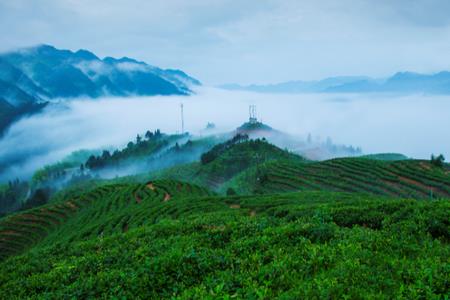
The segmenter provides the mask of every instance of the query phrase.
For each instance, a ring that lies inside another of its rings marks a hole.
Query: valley
[[[175,0],[85,1],[17,0],[0,2],[0,300],[45,299],[295,300],[299,299],[392,300],[450,299],[450,98],[450,0],[387,1],[353,0],[295,1]]]

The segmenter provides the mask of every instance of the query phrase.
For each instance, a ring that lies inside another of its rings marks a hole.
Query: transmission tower
[[[249,108],[249,123],[253,124],[257,123],[256,110],[256,105],[250,105]]]

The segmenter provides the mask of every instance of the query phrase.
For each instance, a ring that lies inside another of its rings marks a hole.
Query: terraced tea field
[[[353,158],[345,158],[305,164],[291,161],[278,161],[268,163],[260,168],[258,174],[253,175],[253,181],[255,185],[255,191],[259,193],[268,193],[306,190],[319,190],[372,193],[373,194],[409,198],[441,198],[450,197],[450,171],[432,166],[429,162],[414,160],[395,161],[393,162]]]
[[[336,159],[322,162],[310,162],[285,154],[275,156],[271,159],[256,159],[250,164],[246,158],[254,156],[247,145],[239,145],[247,154],[239,157],[241,151],[225,151],[226,159],[220,158],[206,164],[194,163],[167,170],[172,178],[137,183],[134,177],[120,179],[107,183],[95,182],[85,193],[76,189],[60,193],[47,205],[16,213],[0,219],[0,299],[41,298],[82,298],[209,299],[317,299],[321,298],[420,299],[445,298],[450,292],[450,182],[448,165],[440,169],[424,161],[386,161],[363,158]],[[213,187],[220,191],[231,186],[239,195],[229,196],[212,192],[205,187]],[[179,177],[188,178],[191,183],[174,180]],[[240,164],[231,166],[238,156]]]
[[[147,222],[155,222],[161,215],[157,204],[184,197],[205,196],[210,194],[207,190],[188,184],[170,181],[158,181],[153,183],[141,184],[123,184],[107,185],[93,190],[77,198],[51,204],[24,212],[11,215],[0,220],[0,258],[4,259],[9,256],[20,253],[45,238],[59,243],[64,239],[72,240],[81,239],[113,233],[126,231],[131,227],[139,226]],[[176,209],[179,213],[183,211],[183,206]],[[79,230],[73,230],[76,226]]]
[[[442,298],[449,293],[450,222],[450,199],[424,200],[388,198],[368,194],[308,191],[270,195],[224,197],[215,195],[200,187],[175,181],[168,180],[136,184],[119,184],[100,187],[75,199],[20,213],[2,220],[2,249],[7,249],[0,265],[0,299],[28,298],[107,298],[188,299],[235,298],[239,299],[360,298]],[[3,243],[12,234],[5,232],[7,227],[18,237],[14,242]],[[32,223],[39,216],[43,222]]]

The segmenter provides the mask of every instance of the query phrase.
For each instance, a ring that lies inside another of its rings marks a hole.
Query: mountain
[[[40,111],[44,106],[45,108],[46,103],[40,101],[40,98],[32,96],[17,86],[21,83],[18,80],[18,85],[12,84],[6,81],[0,80],[0,134],[13,122],[23,116],[34,113]]]
[[[243,86],[235,84],[222,85],[221,88],[232,90],[242,90],[265,93],[370,93],[416,93],[439,94],[450,94],[450,72],[443,71],[435,74],[422,74],[410,72],[399,72],[385,79],[376,79],[362,76],[336,77],[328,78],[317,81],[292,81],[266,85],[251,85]]]
[[[119,96],[138,95],[142,96],[157,95],[186,95],[191,93],[190,86],[201,84],[195,79],[178,70],[164,70],[130,58],[124,57],[119,59],[108,57],[101,59],[91,52],[84,50],[73,52],[69,50],[60,50],[50,45],[43,45],[7,53],[0,56],[0,60],[9,65],[17,75],[8,77],[10,78],[21,76],[24,85],[30,87],[25,90],[32,95],[48,98],[61,98],[85,96],[90,97],[98,97],[108,95]],[[5,73],[2,66],[1,72]],[[7,73],[13,73],[12,69]],[[1,80],[6,76],[0,76]]]
[[[189,76],[182,71],[169,69],[165,70],[128,57],[124,57],[119,59],[108,57],[101,59],[91,52],[84,50],[73,52],[69,50],[61,50],[49,45],[43,45],[35,47],[22,49],[0,55],[0,95],[2,110],[0,114],[0,132],[25,113],[32,113],[40,110],[43,103],[52,99],[83,97],[120,96],[187,95],[192,93],[191,86],[200,85],[199,81]]]

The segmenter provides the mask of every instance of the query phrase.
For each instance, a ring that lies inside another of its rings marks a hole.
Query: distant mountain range
[[[359,76],[341,77],[334,77],[316,81],[292,81],[275,84],[261,85],[250,85],[244,86],[236,84],[229,84],[221,86],[221,88],[232,90],[242,90],[265,93],[403,93],[450,94],[450,72],[445,71],[434,74],[422,74],[410,72],[399,72],[386,79],[375,79],[368,77]]]
[[[86,50],[79,50],[75,52],[67,50],[60,50],[48,45],[43,45],[35,47],[22,49],[0,55],[0,132],[14,120],[27,113],[32,113],[42,108],[44,103],[52,99],[83,97],[118,96],[187,95],[191,93],[190,86],[199,85],[199,81],[178,70],[164,70],[130,58],[124,57],[119,59],[108,57],[101,59],[94,54]]]

